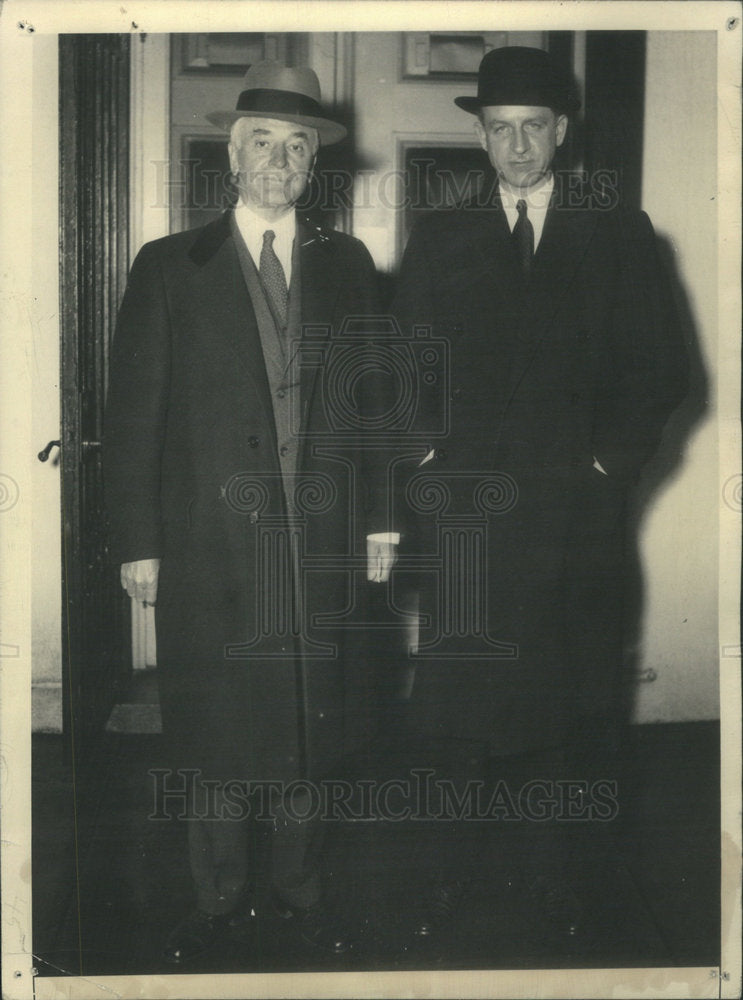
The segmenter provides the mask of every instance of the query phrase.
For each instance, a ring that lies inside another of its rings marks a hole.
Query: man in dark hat
[[[687,360],[648,216],[618,207],[615,197],[595,203],[553,174],[552,162],[579,104],[570,80],[543,50],[514,47],[490,51],[480,64],[477,97],[459,97],[456,104],[475,116],[475,131],[495,174],[471,203],[427,215],[413,230],[406,250],[393,310],[405,336],[414,328],[428,328],[448,344],[450,390],[446,413],[424,411],[429,397],[422,398],[416,431],[425,444],[401,491],[409,507],[408,539],[414,537],[428,568],[421,572],[419,637],[408,709],[416,763],[431,765],[456,793],[461,809],[439,804],[443,819],[458,812],[464,823],[431,823],[421,866],[443,874],[426,900],[416,931],[429,936],[444,924],[465,884],[483,885],[485,873],[502,864],[503,888],[519,870],[519,886],[565,935],[577,933],[581,911],[571,859],[576,839],[559,831],[594,830],[616,813],[616,803],[599,807],[597,781],[606,780],[605,799],[618,793],[598,760],[617,724],[621,701],[623,556],[626,501],[644,463],[658,446],[665,420],[686,394]],[[472,777],[486,782],[478,800],[486,820],[472,797]],[[521,854],[505,856],[509,839]]]
[[[347,317],[369,315],[376,308],[376,276],[370,256],[359,240],[312,224],[294,208],[307,186],[320,144],[341,141],[346,130],[323,111],[315,72],[263,62],[249,68],[235,110],[207,116],[230,134],[229,157],[240,198],[237,206],[203,228],[156,240],[141,249],[132,267],[113,346],[106,423],[104,462],[113,559],[121,564],[122,584],[133,599],[156,605],[159,686],[164,732],[174,768],[160,789],[170,803],[187,799],[189,856],[198,905],[176,927],[165,946],[167,959],[184,963],[224,936],[243,933],[253,920],[256,848],[250,849],[248,816],[258,813],[272,825],[270,882],[273,911],[300,926],[303,938],[339,953],[348,943],[324,908],[317,868],[317,824],[310,821],[320,806],[309,784],[329,775],[356,737],[347,704],[368,702],[368,679],[358,663],[346,670],[345,636],[338,625],[315,626],[319,612],[340,621],[349,605],[348,559],[358,551],[358,487],[353,440],[339,441],[328,423],[324,371],[330,336],[337,335]],[[368,540],[374,574],[388,573],[389,538]]]

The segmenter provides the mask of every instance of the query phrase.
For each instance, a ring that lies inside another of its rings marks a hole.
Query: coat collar
[[[306,216],[297,214],[297,223],[295,255],[298,251],[301,286],[301,322],[305,324],[326,325],[330,324],[341,285],[342,271],[334,262],[337,255],[337,245],[330,231],[316,225]],[[208,224],[199,231],[189,253],[190,258],[199,266],[204,266],[216,256],[228,240],[236,264],[237,260],[232,233],[233,210],[227,210],[219,218]]]
[[[256,364],[256,358],[263,360],[262,348],[253,306],[242,275],[232,228],[233,211],[228,210],[198,232],[188,255],[199,268],[212,264],[211,290],[216,299],[229,305],[219,313],[227,327],[220,333],[227,337],[244,370],[255,383],[266,408],[272,414],[272,402],[264,363]],[[304,327],[313,326],[313,346],[322,350],[331,332],[336,303],[340,292],[343,272],[337,261],[338,246],[332,232],[316,225],[306,216],[298,214],[294,257],[300,289],[299,333],[304,337]],[[303,411],[307,412],[317,385],[318,365],[303,365],[301,372]]]
[[[190,249],[189,256],[199,267],[208,262],[231,235],[231,223],[234,213],[230,207],[217,218],[197,231],[195,240]],[[320,248],[331,254],[335,249],[333,241],[328,231],[317,225],[306,215],[297,212],[297,236],[300,242],[300,251],[309,247]]]
[[[189,251],[189,257],[199,266],[206,264],[217,252],[223,244],[231,235],[231,221],[233,214],[232,210],[228,208],[220,217],[198,230],[195,240]]]

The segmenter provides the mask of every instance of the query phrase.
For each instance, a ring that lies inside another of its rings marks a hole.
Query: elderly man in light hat
[[[338,625],[314,626],[320,615],[340,621],[349,605],[352,576],[344,562],[357,551],[359,482],[348,439],[340,445],[328,424],[323,367],[329,339],[349,316],[370,315],[376,308],[376,275],[367,249],[350,236],[316,227],[294,209],[307,186],[319,146],[343,140],[346,130],[323,111],[315,72],[264,61],[248,69],[235,111],[211,113],[209,120],[230,133],[229,159],[240,197],[237,206],[203,228],[167,237],[142,247],[133,265],[114,340],[105,433],[104,464],[113,560],[121,564],[122,584],[133,599],[155,605],[162,724],[173,767],[161,789],[168,802],[186,798],[189,856],[198,905],[175,928],[166,945],[166,958],[179,965],[228,935],[241,935],[252,923],[256,851],[249,848],[249,814],[271,819],[271,912],[298,926],[305,940],[340,953],[348,941],[327,916],[316,865],[318,803],[311,784],[329,774],[356,737],[346,706],[369,700],[363,667],[347,665],[346,635]],[[376,578],[387,575],[393,549],[385,537],[368,542]],[[305,560],[316,558],[315,571],[304,573]],[[311,352],[302,351],[310,330]]]
[[[480,64],[477,95],[456,98],[456,105],[475,116],[474,129],[493,169],[479,197],[456,209],[430,213],[413,230],[404,256],[394,310],[404,335],[421,326],[449,342],[451,387],[446,436],[437,436],[408,484],[407,497],[447,496],[445,510],[421,501],[413,514],[422,553],[435,553],[444,528],[452,539],[447,566],[422,575],[420,636],[409,710],[418,764],[434,763],[464,794],[472,777],[488,781],[501,797],[481,796],[485,824],[449,823],[451,835],[429,843],[428,869],[441,875],[416,920],[417,935],[427,938],[444,928],[465,885],[481,887],[494,862],[503,863],[510,829],[524,852],[520,898],[534,897],[543,931],[550,923],[564,939],[579,932],[581,907],[570,859],[574,844],[561,831],[598,831],[617,812],[616,788],[603,787],[604,803],[592,779],[607,780],[613,772],[599,763],[620,722],[626,501],[643,465],[658,447],[665,421],[687,392],[687,361],[679,324],[647,215],[618,205],[620,192],[574,187],[552,170],[554,158],[580,105],[569,77],[547,52],[534,48],[506,47],[489,52]],[[420,414],[419,433],[442,426],[440,413]]]

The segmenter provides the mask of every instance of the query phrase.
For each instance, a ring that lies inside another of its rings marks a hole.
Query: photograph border
[[[741,991],[741,876],[740,531],[741,527],[740,424],[740,136],[741,4],[726,2],[625,2],[535,3],[506,0],[495,5],[465,0],[380,0],[303,3],[287,0],[250,4],[251,27],[256,31],[413,31],[422,23],[440,32],[471,24],[485,31],[496,18],[500,30],[599,30],[716,31],[718,40],[718,164],[717,207],[719,230],[718,306],[720,345],[717,361],[719,456],[719,601],[721,741],[722,960],[719,968],[448,971],[155,976],[35,977],[32,937],[31,802],[31,541],[34,528],[31,466],[38,450],[29,409],[34,329],[31,302],[38,275],[30,255],[28,179],[34,141],[29,119],[34,81],[29,49],[38,39],[68,33],[105,32],[184,33],[184,29],[229,32],[244,28],[245,0],[153,0],[123,4],[106,0],[7,0],[0,11],[0,133],[5,149],[0,187],[0,290],[2,294],[2,338],[0,345],[2,456],[0,475],[3,549],[0,576],[2,619],[0,730],[0,788],[2,792],[2,899],[3,997],[12,1000],[116,996],[237,997],[612,997],[738,997]]]

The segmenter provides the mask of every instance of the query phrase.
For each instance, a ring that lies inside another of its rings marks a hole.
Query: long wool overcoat
[[[376,278],[370,255],[357,239],[298,221],[301,324],[312,341],[301,362],[301,395],[294,425],[300,430],[299,511],[288,521],[271,393],[255,312],[240,265],[229,213],[203,228],[167,237],[144,246],[135,259],[121,309],[112,352],[104,447],[104,472],[113,561],[119,563],[152,558],[161,559],[156,615],[158,668],[163,725],[175,765],[199,768],[204,775],[224,779],[286,780],[324,775],[354,738],[355,710],[369,701],[368,680],[358,658],[348,656],[344,618],[352,617],[361,574],[351,575],[347,558],[363,549],[362,491],[352,437],[328,421],[326,368],[330,348],[347,318],[367,314],[376,307]],[[286,568],[288,527],[296,533],[306,607],[299,636],[292,637],[291,600],[278,567]],[[316,626],[318,613],[328,617]]]
[[[422,445],[415,463],[399,464],[398,523],[408,524],[421,571],[421,632],[411,701],[412,717],[422,736],[480,740],[499,753],[518,752],[561,741],[581,717],[610,713],[616,705],[621,657],[624,532],[627,494],[645,461],[657,448],[665,421],[687,391],[687,358],[667,280],[661,269],[652,226],[644,213],[560,199],[558,184],[528,280],[523,282],[500,197],[427,216],[412,232],[393,310],[403,332],[426,327],[444,366],[430,382],[442,389],[422,396],[415,430]]]

